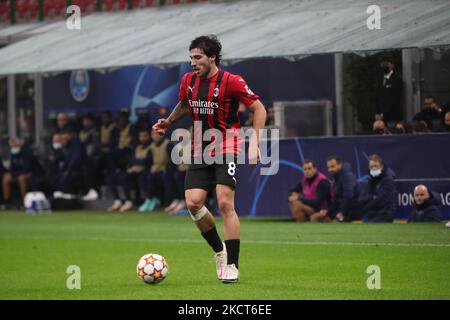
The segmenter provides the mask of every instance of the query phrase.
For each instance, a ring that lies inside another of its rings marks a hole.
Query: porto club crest
[[[80,102],[84,101],[88,95],[89,94],[90,84],[89,75],[87,71],[85,70],[75,70],[71,72],[70,81],[70,91],[72,96],[75,101]]]

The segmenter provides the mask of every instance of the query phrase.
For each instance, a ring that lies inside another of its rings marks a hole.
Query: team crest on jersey
[[[213,93],[214,97],[218,97],[219,95],[219,88],[217,87],[215,88]]]

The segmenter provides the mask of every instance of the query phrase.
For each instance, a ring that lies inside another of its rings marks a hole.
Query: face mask
[[[390,72],[390,68],[387,66],[382,66],[382,71],[383,69],[384,74],[388,74]]]
[[[375,135],[376,134],[384,134],[384,130],[380,128],[376,129],[373,131]]]
[[[62,144],[60,143],[53,143],[53,148],[56,150],[60,149],[61,147],[62,149]]]
[[[370,174],[372,177],[376,177],[380,175],[382,173],[381,169],[376,169],[378,170],[370,170]]]
[[[21,149],[19,148],[21,147],[15,147],[11,148],[11,154],[15,155],[19,154]]]
[[[395,128],[394,131],[394,133],[399,134],[404,134],[405,133],[403,129],[399,128]]]

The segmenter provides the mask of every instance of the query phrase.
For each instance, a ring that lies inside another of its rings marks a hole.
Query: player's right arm
[[[187,74],[185,74],[181,82],[179,93],[179,97],[178,101],[179,101],[168,118],[166,119],[159,119],[158,122],[151,128],[154,130],[160,135],[164,135],[169,126],[184,115],[190,111],[187,105],[186,84],[187,86]]]
[[[169,126],[184,115],[189,112],[189,110],[186,106],[183,101],[179,101],[167,119],[163,118],[158,120],[158,122],[151,128],[161,135],[164,135]]]

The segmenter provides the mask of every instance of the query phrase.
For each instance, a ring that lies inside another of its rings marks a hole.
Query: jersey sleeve
[[[186,94],[186,90],[187,74],[184,74],[180,85],[178,101],[181,102],[185,103],[187,106],[187,99],[188,101]]]
[[[230,96],[238,100],[248,107],[254,102],[259,99],[259,96],[254,93],[248,86],[245,81],[241,76],[235,75],[231,75],[229,81],[229,90]]]

